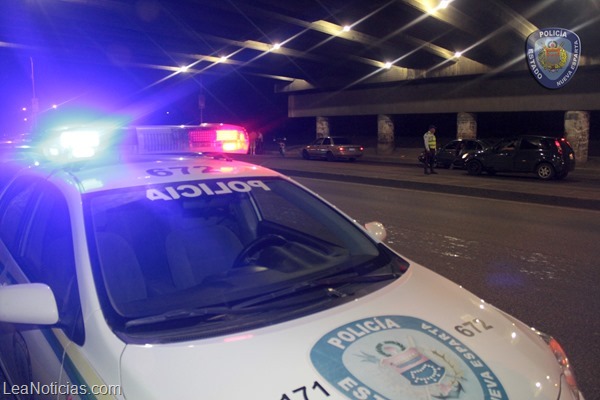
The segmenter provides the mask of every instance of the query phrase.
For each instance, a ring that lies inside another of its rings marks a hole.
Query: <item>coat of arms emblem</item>
[[[544,86],[551,89],[556,89],[563,86],[572,79],[578,66],[581,52],[581,45],[579,37],[574,33],[565,29],[557,28],[546,28],[532,33],[527,39],[526,54],[528,65],[531,72],[538,82]]]
[[[321,376],[348,398],[358,398],[357,392],[365,399],[386,400],[443,400],[473,398],[485,400],[504,399],[508,397],[499,379],[484,361],[463,343],[448,332],[426,321],[414,317],[394,315],[385,315],[354,321],[328,332],[312,348],[310,357],[314,366]]]

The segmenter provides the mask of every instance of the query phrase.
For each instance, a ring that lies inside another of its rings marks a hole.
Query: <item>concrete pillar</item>
[[[389,154],[393,153],[395,147],[394,124],[391,117],[388,115],[378,115],[378,133],[377,150],[377,154],[383,154],[381,155]]]
[[[464,112],[457,113],[457,139],[475,139],[477,136],[477,125],[476,114]]]
[[[318,138],[330,136],[330,130],[329,119],[330,118],[326,117],[317,116],[316,119],[316,138]]]
[[[564,123],[565,137],[569,142],[573,148],[576,156],[577,163],[586,163],[588,160],[589,140],[590,122],[590,113],[586,111],[566,111],[564,119]]]

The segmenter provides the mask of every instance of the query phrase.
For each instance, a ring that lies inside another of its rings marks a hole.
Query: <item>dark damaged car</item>
[[[484,172],[489,174],[502,173],[534,173],[539,178],[544,180],[557,179],[562,179],[575,169],[576,161],[574,151],[566,139],[547,136],[527,135],[503,138],[495,145],[480,153],[474,153],[466,160],[465,165],[468,173],[472,175],[478,175]]]

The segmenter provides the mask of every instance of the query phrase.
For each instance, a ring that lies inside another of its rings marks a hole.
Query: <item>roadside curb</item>
[[[279,172],[285,175],[296,177],[322,179],[369,185],[391,187],[402,189],[425,191],[435,193],[442,193],[465,196],[470,196],[509,201],[519,201],[547,205],[594,210],[600,210],[600,199],[586,199],[574,197],[531,193],[476,187],[450,185],[431,182],[395,179],[378,178],[350,175],[315,172],[275,168]]]
[[[359,160],[367,160],[373,162],[391,163],[400,164],[410,164],[419,166],[421,165],[418,161],[418,155],[422,152],[421,148],[408,147],[398,148],[394,149],[390,154],[378,154],[376,148],[370,147],[365,147],[363,155]],[[588,160],[585,162],[578,161],[575,171],[579,169],[584,170],[594,170],[600,173],[600,156],[588,156]],[[300,157],[300,151],[303,146],[290,146],[287,150],[287,155]],[[273,154],[277,154],[277,152],[272,152]]]

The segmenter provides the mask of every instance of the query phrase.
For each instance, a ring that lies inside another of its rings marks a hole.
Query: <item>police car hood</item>
[[[122,356],[122,388],[126,398],[143,400],[177,398],[286,400],[365,399],[557,399],[560,385],[560,368],[544,341],[534,332],[519,322],[512,319],[455,284],[420,266],[414,264],[400,279],[380,290],[335,308],[295,320],[229,336],[159,345],[128,345]]]

